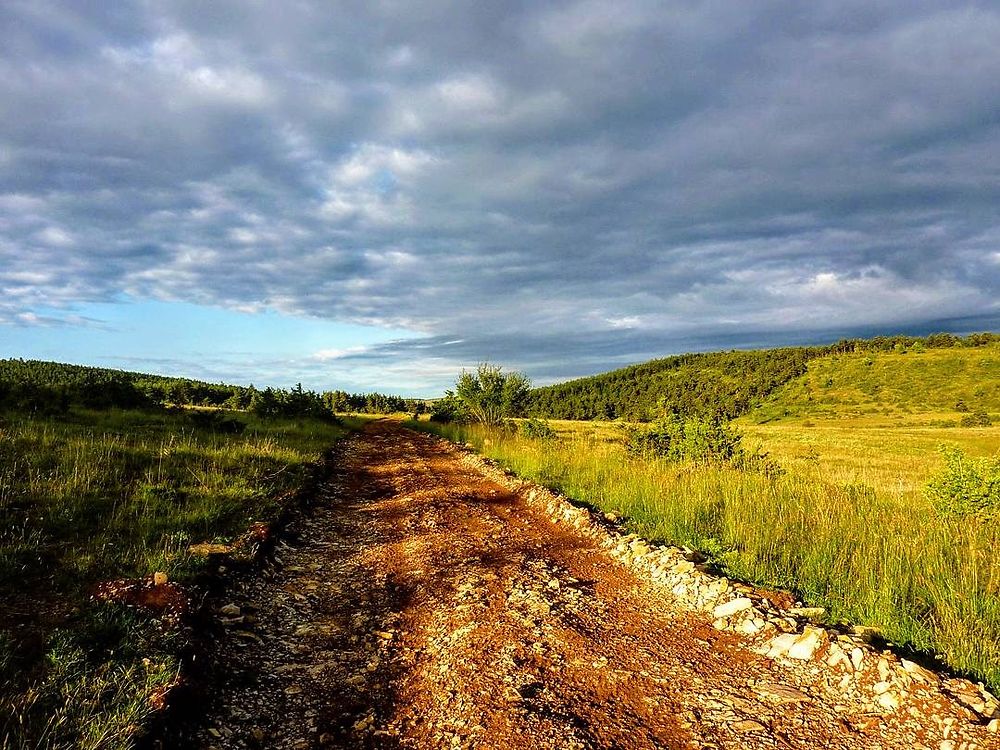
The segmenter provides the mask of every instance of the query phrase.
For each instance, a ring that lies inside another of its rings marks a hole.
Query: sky
[[[465,368],[486,360],[521,370],[542,384],[682,351],[829,341],[862,333],[1000,330],[1000,4],[909,0],[532,2],[153,0],[133,2],[6,0],[0,13],[0,356],[53,359],[235,382],[437,395]]]

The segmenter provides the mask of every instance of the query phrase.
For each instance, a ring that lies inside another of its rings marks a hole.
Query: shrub
[[[962,427],[984,427],[989,426],[993,423],[990,417],[984,410],[980,410],[964,415],[960,423]]]
[[[693,460],[718,463],[723,462],[733,462],[745,456],[741,435],[719,417],[682,419],[678,414],[671,414],[649,426],[629,429],[625,436],[625,448],[631,455],[648,455],[665,458],[671,461]]]
[[[222,412],[211,410],[195,410],[188,413],[189,421],[197,428],[209,430],[222,434],[241,434],[246,428],[246,423],[228,416]]]
[[[497,425],[507,418],[517,416],[524,411],[530,390],[530,382],[526,376],[517,372],[503,372],[501,367],[485,363],[480,365],[475,373],[463,372],[456,383],[455,395],[460,399],[472,421],[490,425]]]
[[[941,451],[945,459],[945,469],[928,483],[925,492],[937,511],[943,515],[956,516],[975,516],[992,519],[1000,510],[1000,457],[970,458],[958,447],[941,447]]]
[[[442,423],[462,422],[466,421],[467,415],[464,405],[461,400],[456,397],[453,392],[448,391],[445,396],[434,403],[429,419],[433,422]]]
[[[546,440],[551,440],[557,437],[556,432],[547,421],[532,418],[525,421],[520,424],[520,431],[525,437]]]

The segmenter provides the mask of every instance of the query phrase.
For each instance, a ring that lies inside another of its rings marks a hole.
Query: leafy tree
[[[940,514],[951,516],[977,516],[983,518],[995,519],[1000,511],[1000,457],[971,458],[957,447],[941,447],[945,462],[945,469],[930,481],[925,490],[928,498]]]
[[[504,419],[519,415],[524,412],[530,390],[530,381],[524,374],[517,372],[504,372],[500,366],[484,363],[479,365],[475,373],[463,372],[456,383],[455,394],[463,403],[470,418],[474,421],[492,425],[500,424]]]

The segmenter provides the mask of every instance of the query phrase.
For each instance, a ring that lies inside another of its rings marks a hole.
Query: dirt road
[[[752,652],[738,634],[717,631],[708,616],[683,608],[673,598],[564,523],[559,525],[504,485],[490,479],[454,447],[382,421],[348,443],[341,472],[329,483],[316,511],[299,523],[296,542],[277,551],[280,565],[271,576],[246,581],[220,611],[227,633],[220,646],[221,682],[210,690],[203,717],[172,745],[224,748],[732,748],[956,748],[949,727],[969,717],[946,718],[948,707],[909,704],[887,714],[862,714],[829,698],[820,666],[795,670]],[[992,736],[977,727],[973,747],[988,747]]]

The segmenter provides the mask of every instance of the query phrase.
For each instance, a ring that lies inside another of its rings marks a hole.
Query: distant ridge
[[[269,388],[258,389],[251,385],[235,385],[98,367],[37,360],[0,359],[0,410],[56,413],[65,411],[71,406],[101,409],[112,408],[156,408],[168,405],[217,407],[241,410],[250,409],[258,398],[289,406],[286,410],[294,413],[321,412],[325,413],[348,412],[387,413],[397,411],[412,411],[422,406],[423,401],[378,393],[351,394],[341,390],[331,390],[321,394],[302,389],[301,385],[291,389]]]

